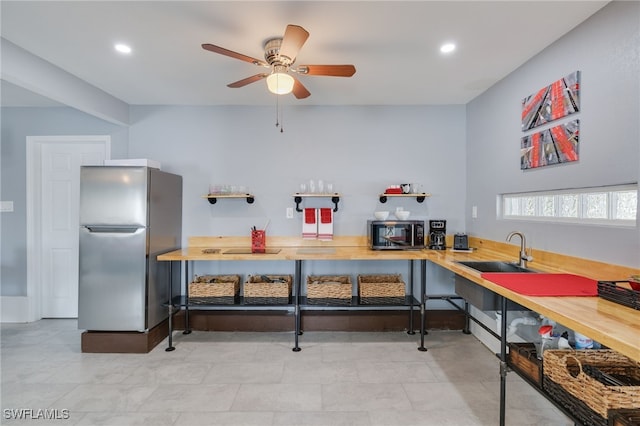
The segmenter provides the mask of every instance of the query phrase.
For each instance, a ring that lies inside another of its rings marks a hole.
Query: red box
[[[253,230],[251,233],[251,249],[252,253],[265,253],[266,247],[266,236],[264,230]]]
[[[385,190],[385,194],[402,194],[402,189],[400,188],[388,188]]]

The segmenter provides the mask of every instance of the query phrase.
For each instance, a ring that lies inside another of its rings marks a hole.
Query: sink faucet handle
[[[525,256],[523,256],[523,260],[529,261],[533,261],[534,257],[533,259],[532,253],[532,249],[530,247],[525,249]]]

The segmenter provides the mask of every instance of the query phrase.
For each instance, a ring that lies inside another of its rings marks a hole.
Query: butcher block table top
[[[481,277],[481,273],[456,262],[463,261],[501,260],[515,261],[520,248],[510,244],[470,238],[470,246],[478,248],[471,252],[461,252],[425,250],[408,251],[384,250],[370,250],[367,246],[366,237],[336,237],[331,241],[304,240],[293,237],[267,237],[267,253],[250,254],[250,237],[189,237],[189,247],[158,255],[158,261],[169,261],[274,260],[428,260],[569,328],[579,332],[635,360],[640,362],[640,311],[597,297],[575,297],[571,296],[547,297],[523,295]],[[578,275],[596,280],[625,280],[632,274],[640,274],[640,269],[592,261],[546,252],[533,250],[534,260],[527,265],[538,272]]]
[[[640,311],[597,297],[577,297],[565,296],[547,297],[522,295],[481,277],[481,273],[456,262],[462,261],[497,260],[515,261],[520,247],[512,246],[508,255],[492,247],[480,248],[472,253],[436,252],[431,251],[426,255],[429,260],[484,287],[571,329],[579,332],[635,360],[640,362]],[[597,280],[625,280],[633,273],[638,273],[638,269],[629,268],[590,261],[578,260],[558,255],[557,264],[545,264],[538,261],[534,250],[534,260],[528,264],[529,268],[540,272],[551,273],[570,273]],[[545,253],[540,253],[540,258],[545,260]],[[566,270],[560,268],[565,264]]]

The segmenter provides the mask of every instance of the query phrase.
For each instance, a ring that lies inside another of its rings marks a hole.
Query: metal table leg
[[[505,426],[506,392],[506,378],[508,369],[507,362],[506,348],[507,346],[507,300],[505,297],[501,297],[501,310],[502,316],[501,320],[500,357],[500,426]]]
[[[297,259],[299,260],[295,260],[295,274],[294,278],[295,286],[294,284],[295,294],[294,300],[295,306],[294,314],[295,330],[295,344],[291,351],[298,352],[302,349],[299,347],[300,321],[300,306],[299,301],[301,286],[301,282],[302,260]]]
[[[185,263],[185,292],[186,296],[185,305],[185,328],[183,332],[186,335],[191,334],[192,330],[190,329],[189,314],[189,297],[188,293],[189,281],[189,263],[188,259]]]
[[[172,269],[173,261],[169,261],[169,276],[167,281],[168,283],[168,343],[168,347],[164,350],[168,352],[175,350],[175,348],[172,343],[173,323],[173,305],[172,284],[172,280],[173,276]]]
[[[470,319],[469,308],[469,304],[465,299],[464,304],[465,324],[463,330],[462,330],[464,334],[471,334],[470,327]]]
[[[415,334],[413,320],[413,309],[414,305],[413,303],[414,295],[413,297],[414,279],[414,260],[410,258],[409,263],[409,271],[410,293],[409,319],[409,328],[406,334],[413,335]]]
[[[427,262],[426,259],[421,259],[421,269],[420,302],[421,319],[420,330],[420,345],[418,350],[424,352],[428,350],[424,345],[424,341],[426,325],[426,306],[425,308],[426,300],[426,266]]]

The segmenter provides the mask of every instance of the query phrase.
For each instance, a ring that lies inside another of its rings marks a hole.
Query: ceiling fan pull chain
[[[276,127],[280,127],[280,132],[283,133],[283,125],[282,112],[281,108],[279,104],[279,95],[276,95],[276,121],[275,125]]]

